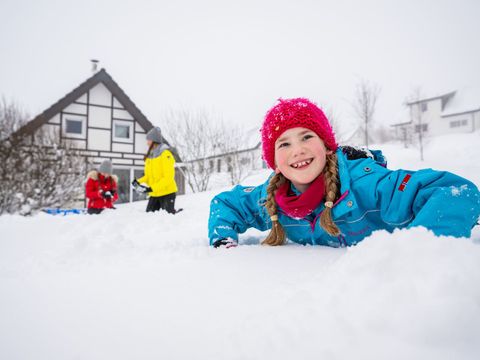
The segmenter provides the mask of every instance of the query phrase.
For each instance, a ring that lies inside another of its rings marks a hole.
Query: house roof
[[[389,125],[392,127],[403,126],[404,126],[412,124],[412,121],[408,121],[408,122],[397,123]]]
[[[142,127],[145,131],[149,131],[154,126],[106,71],[103,67],[102,69],[89,78],[73,90],[18,130],[21,133],[31,134],[53,117],[88,91],[101,82],[116,98],[122,105],[134,118]]]
[[[433,101],[431,100],[441,99],[442,101],[442,109],[451,97],[452,98],[455,95],[456,91],[451,91],[453,92],[444,93],[444,94],[428,98],[420,99],[406,103],[406,105],[412,105],[424,102]]]
[[[457,94],[447,105],[442,113],[442,116],[450,116],[458,114],[470,113],[476,111],[480,111],[480,88],[472,86],[460,88]]]

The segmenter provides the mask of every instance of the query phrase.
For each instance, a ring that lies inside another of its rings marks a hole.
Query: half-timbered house
[[[36,137],[45,131],[52,133],[61,140],[67,140],[73,146],[78,149],[91,168],[97,167],[103,160],[108,159],[112,161],[114,174],[118,176],[119,203],[129,202],[138,200],[143,198],[132,191],[130,184],[133,179],[142,176],[144,165],[143,157],[147,150],[146,133],[154,126],[105,70],[101,69],[88,79],[28,123],[19,130],[27,134],[30,141],[36,141]],[[184,193],[185,188],[183,175],[180,171],[176,171],[176,179],[180,194]],[[176,161],[180,164],[180,160],[175,153]]]

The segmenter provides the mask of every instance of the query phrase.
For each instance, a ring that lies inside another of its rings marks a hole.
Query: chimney
[[[97,71],[97,69],[99,61],[100,60],[94,59],[89,60],[91,61],[92,67],[92,73],[96,73]]]

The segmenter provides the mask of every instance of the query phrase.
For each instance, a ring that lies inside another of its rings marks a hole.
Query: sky
[[[44,110],[92,75],[90,59],[99,59],[100,63],[153,123],[162,126],[162,118],[169,109],[202,109],[230,123],[260,126],[263,116],[279,97],[307,97],[333,111],[346,132],[355,120],[352,105],[356,86],[363,78],[381,88],[375,115],[376,123],[388,124],[407,121],[403,103],[416,87],[428,97],[480,83],[480,42],[476,38],[480,32],[480,2],[473,0],[378,1],[264,0],[223,1],[219,0],[136,1],[106,0],[61,1],[47,0],[0,0],[0,95],[18,103],[33,116]]]

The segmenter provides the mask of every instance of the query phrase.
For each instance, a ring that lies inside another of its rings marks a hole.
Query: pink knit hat
[[[270,168],[275,169],[275,164],[274,160],[275,152],[275,143],[279,136],[287,130],[296,127],[301,127],[309,129],[315,132],[324,142],[326,147],[331,150],[335,151],[338,146],[336,142],[333,130],[326,116],[320,108],[306,98],[296,98],[292,99],[279,99],[279,103],[269,110],[265,117],[261,130],[262,138],[263,158]]]

